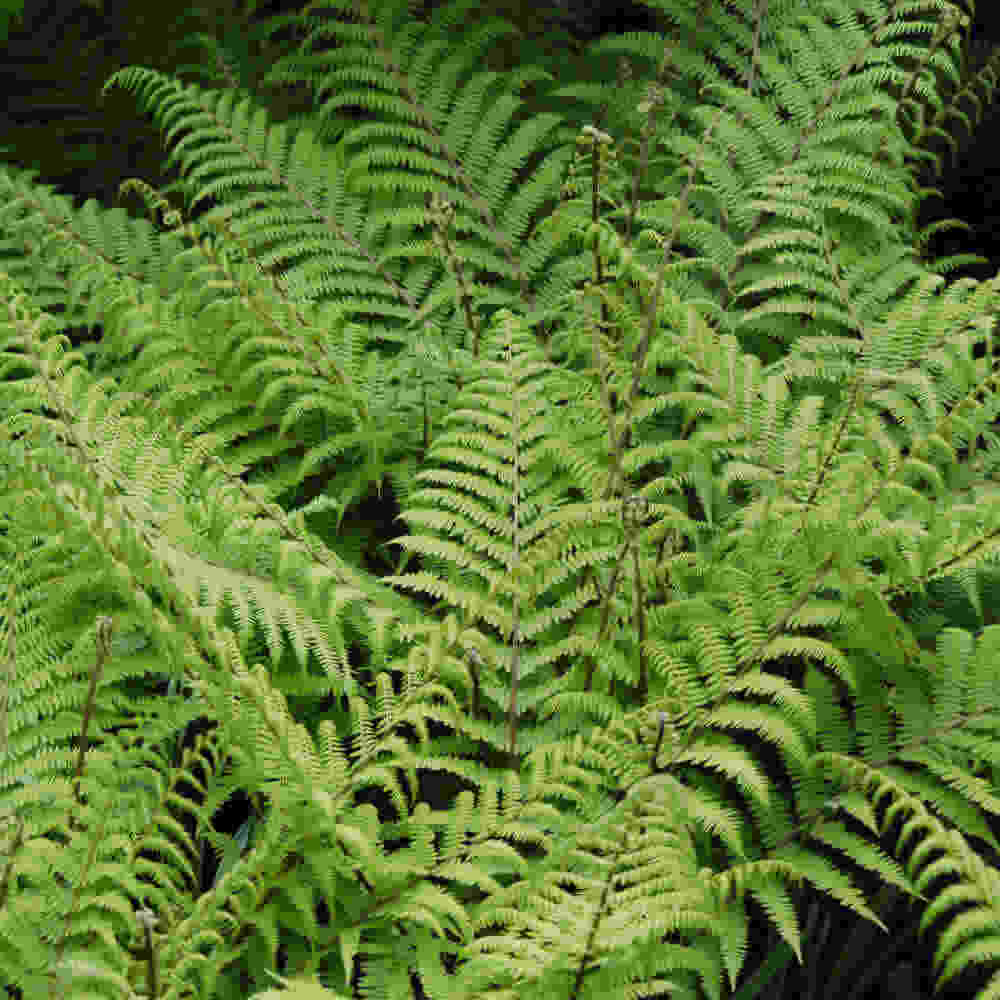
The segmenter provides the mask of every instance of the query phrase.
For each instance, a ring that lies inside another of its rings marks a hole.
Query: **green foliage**
[[[759,26],[721,5],[674,3],[678,46],[644,33],[595,44],[580,78],[560,79],[541,57],[505,72],[484,71],[485,54],[514,28],[460,0],[415,21],[401,2],[290,16],[304,40],[267,78],[315,93],[315,121],[274,123],[242,85],[190,84],[136,65],[110,76],[162,130],[189,206],[211,205],[195,225],[139,178],[151,223],[90,201],[80,209],[15,169],[0,170],[0,512],[0,618],[6,658],[0,765],[0,980],[32,998],[578,998],[758,996],[784,961],[824,962],[801,918],[803,894],[869,928],[890,929],[869,886],[901,892],[918,906],[940,984],[996,958],[1000,627],[988,618],[1000,524],[992,425],[1000,412],[996,375],[972,346],[992,337],[999,281],[947,281],[916,249],[917,167],[948,114],[935,103],[935,74],[956,76],[963,23],[946,1],[910,6],[783,3]],[[240,792],[251,803],[235,837],[218,832],[214,816]],[[100,322],[106,334],[92,358],[75,349],[64,331]],[[353,104],[370,116],[328,142],[319,126]],[[361,540],[401,553],[391,573],[363,566]],[[400,504],[377,533],[362,515],[374,495]],[[746,959],[782,943],[775,962],[751,970]],[[998,974],[976,996],[1000,997]]]

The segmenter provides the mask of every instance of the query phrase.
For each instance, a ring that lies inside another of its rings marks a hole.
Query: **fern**
[[[664,9],[679,41],[635,33],[589,47],[586,76],[561,78],[539,50],[514,71],[482,70],[485,54],[515,29],[462,0],[415,20],[403,3],[307,8],[292,17],[300,49],[271,66],[265,80],[315,94],[314,120],[275,125],[222,39],[205,86],[134,66],[109,77],[161,126],[189,208],[211,204],[194,225],[139,178],[151,222],[89,203],[79,210],[23,172],[0,170],[0,331],[3,361],[0,566],[5,660],[1,770],[0,981],[29,997],[484,997],[755,996],[791,957],[834,984],[841,973],[812,932],[817,911],[850,910],[855,938],[891,930],[884,894],[898,891],[917,906],[939,986],[997,959],[998,627],[988,618],[1000,524],[994,483],[997,377],[971,348],[991,335],[1000,286],[943,277],[958,261],[926,261],[914,221],[932,138],[947,134],[933,73],[989,89],[993,76],[966,66],[968,21],[951,3],[773,4],[768,15],[691,2]],[[400,516],[376,535],[401,551],[391,573],[363,567],[352,523],[375,493]],[[218,832],[215,816],[241,794],[249,804],[237,837]],[[329,143],[324,126],[353,104],[370,116]],[[98,351],[85,356],[64,331],[101,323]],[[1000,975],[991,968],[976,997],[1000,996]],[[747,960],[766,950],[784,957],[753,970]]]

